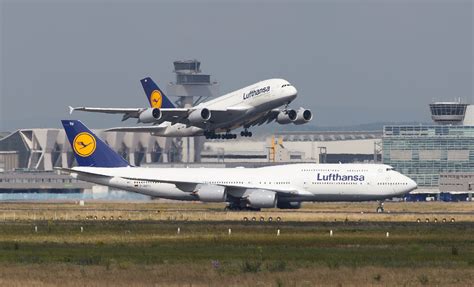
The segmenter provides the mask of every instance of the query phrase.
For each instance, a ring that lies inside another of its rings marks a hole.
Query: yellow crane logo
[[[94,153],[94,152],[96,148],[96,141],[95,137],[91,135],[92,134],[86,132],[82,132],[77,135],[74,139],[73,144],[74,152],[80,156],[83,157],[87,157]]]
[[[150,101],[152,108],[161,108],[162,104],[162,96],[159,90],[153,90],[150,97]]]

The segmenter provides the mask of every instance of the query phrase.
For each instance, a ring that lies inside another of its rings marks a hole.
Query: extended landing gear
[[[379,201],[379,205],[376,210],[377,213],[384,213],[384,201]]]
[[[255,208],[249,207],[243,204],[240,203],[242,202],[236,203],[238,202],[231,202],[233,203],[228,203],[226,207],[225,206],[225,211],[259,211],[262,209],[258,208]]]
[[[208,131],[204,132],[205,139],[235,139],[237,138],[237,134],[233,134],[228,131],[225,133],[216,133],[213,131]],[[243,137],[252,137],[252,132],[250,132],[246,129],[239,134]]]
[[[242,130],[240,134],[242,137],[252,137],[252,132],[249,132],[246,127],[243,132]]]
[[[224,134],[217,134],[214,132],[205,132],[204,135],[206,139],[235,139],[237,138],[237,134],[226,133]]]

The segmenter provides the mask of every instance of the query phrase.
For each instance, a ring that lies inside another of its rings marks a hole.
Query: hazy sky
[[[315,114],[314,125],[346,125],[384,121],[429,121],[428,104],[433,100],[452,100],[458,98],[471,102],[473,98],[473,2],[467,1],[313,1],[309,2],[201,1],[3,1],[1,5],[1,62],[0,131],[31,127],[60,127],[60,119],[69,118],[67,106],[140,107],[148,105],[138,80],[149,75],[163,86],[174,79],[172,61],[179,59],[200,59],[203,71],[211,74],[224,93],[267,78],[280,77],[287,79],[297,87],[299,94],[292,106],[311,108]],[[74,113],[71,118],[80,119],[91,127],[99,128],[119,125],[120,116]]]

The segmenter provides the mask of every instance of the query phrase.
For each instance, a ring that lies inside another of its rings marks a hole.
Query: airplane
[[[297,97],[297,89],[284,79],[271,79],[262,81],[189,108],[176,108],[158,86],[150,77],[140,80],[150,104],[150,108],[106,108],[84,107],[69,107],[70,112],[79,111],[114,114],[123,114],[122,121],[132,118],[138,118],[138,123],[151,123],[151,126],[126,127],[109,128],[105,131],[142,132],[147,132],[157,136],[171,137],[204,136],[208,139],[234,139],[238,136],[230,132],[240,127],[245,129],[239,134],[243,137],[251,137],[253,133],[248,130],[251,126],[260,125],[274,121],[280,124],[288,124],[292,123],[298,125],[311,121],[313,116],[311,111],[301,107],[297,110],[289,109],[288,105]],[[278,108],[284,106],[283,110]]]
[[[70,174],[77,179],[158,198],[191,201],[214,202],[226,202],[228,210],[259,210],[263,208],[299,209],[302,202],[327,201],[380,201],[376,212],[383,212],[383,200],[404,195],[417,188],[417,183],[396,171],[390,166],[382,164],[292,164],[254,168],[145,168],[132,166],[78,120],[63,120],[62,124],[73,149],[78,166],[71,168],[58,168],[62,171]],[[87,147],[82,150],[80,142],[86,143]]]

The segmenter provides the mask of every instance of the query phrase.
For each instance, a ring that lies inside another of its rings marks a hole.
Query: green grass
[[[38,233],[34,232],[34,225],[25,223],[7,223],[0,225],[0,263],[18,264],[47,263],[64,263],[82,265],[136,264],[199,263],[208,264],[212,261],[218,261],[220,266],[229,265],[236,269],[252,272],[267,271],[297,267],[327,266],[331,268],[372,266],[391,267],[469,267],[474,265],[474,228],[469,223],[441,224],[375,224],[371,223],[337,224],[318,223],[306,224],[260,224],[179,222],[179,224],[166,222],[151,223],[139,222],[90,223],[82,222],[43,222],[38,225]],[[329,229],[334,230],[334,236],[329,238]],[[276,229],[281,229],[281,236],[276,236]],[[232,228],[232,236],[227,235],[228,228]],[[390,231],[390,238],[385,237],[385,231]],[[182,231],[177,235],[178,225]],[[85,232],[79,232],[82,225]]]
[[[474,277],[474,223],[392,223],[372,222],[254,223],[228,222],[112,221],[108,222],[74,221],[44,221],[40,222],[8,222],[0,224],[0,286],[64,286],[155,286],[180,285],[207,286],[253,286],[374,285],[394,286],[443,285],[469,285]],[[333,230],[333,237],[329,237],[329,230]],[[277,229],[281,230],[281,235],[277,236]],[[227,235],[230,227],[233,234]],[[390,237],[385,237],[388,230]]]

